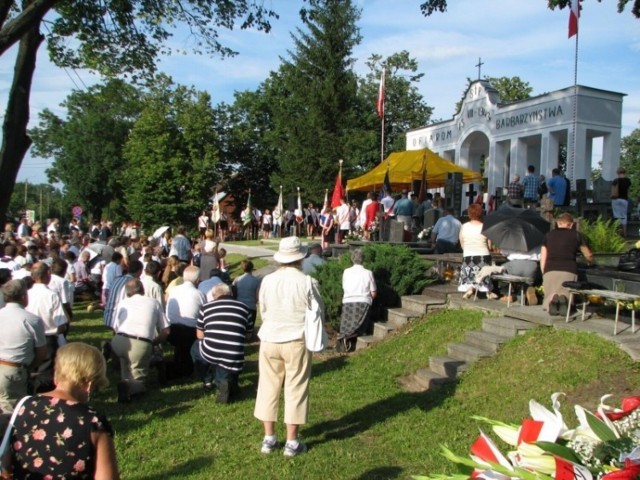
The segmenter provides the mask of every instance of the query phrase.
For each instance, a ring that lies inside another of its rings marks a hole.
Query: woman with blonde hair
[[[200,269],[200,281],[209,280],[211,271],[218,268],[218,244],[214,240],[214,231],[211,229],[207,229],[204,234],[204,239],[201,243]]]
[[[58,350],[55,361],[54,390],[28,398],[18,412],[11,440],[12,448],[2,461],[6,471],[12,472],[14,478],[26,479],[33,478],[69,478],[107,480],[119,479],[112,428],[106,417],[98,414],[88,403],[91,393],[108,385],[105,362],[101,352],[95,347],[79,342],[66,344]]]

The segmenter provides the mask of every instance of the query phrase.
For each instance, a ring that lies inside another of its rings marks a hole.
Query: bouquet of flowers
[[[422,230],[417,236],[418,240],[428,240],[430,237],[432,229],[432,227],[430,227]]]
[[[529,402],[531,418],[524,420],[520,426],[505,423],[481,417],[474,418],[490,425],[494,433],[513,449],[504,456],[497,447],[491,438],[481,431],[479,436],[470,448],[471,454],[469,458],[459,456],[442,446],[443,455],[460,467],[461,474],[445,475],[413,476],[417,480],[432,480],[481,478],[487,480],[509,480],[513,479],[534,480],[637,480],[640,476],[640,396],[628,397],[623,400],[620,408],[612,408],[604,403],[610,395],[603,396],[595,414],[576,404],[575,409],[579,424],[574,430],[567,427],[559,410],[559,398],[563,393],[554,393],[552,397],[552,411],[533,400]]]

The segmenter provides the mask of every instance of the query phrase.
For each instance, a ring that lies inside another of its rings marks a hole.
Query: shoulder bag
[[[16,405],[11,416],[8,424],[5,431],[2,441],[0,445],[0,459],[3,459],[9,447],[12,432],[14,427],[15,421],[19,411],[23,405],[26,400],[30,398],[30,396],[24,396]]]
[[[308,350],[312,352],[320,352],[326,349],[328,342],[328,337],[324,327],[324,307],[319,293],[313,285],[312,278],[308,275],[306,276],[307,290],[307,295],[308,301],[305,313],[305,343]]]
[[[611,190],[611,198],[613,199],[617,199],[619,196],[619,188],[618,184],[617,179],[612,183]]]

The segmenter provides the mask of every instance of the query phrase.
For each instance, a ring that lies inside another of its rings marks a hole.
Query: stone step
[[[414,311],[403,308],[392,308],[387,310],[387,323],[394,326],[398,328],[404,325],[410,321],[415,320],[421,318],[425,314],[421,314]]]
[[[510,338],[526,333],[529,330],[536,327],[536,325],[529,322],[508,317],[490,317],[483,319],[483,331]]]
[[[455,381],[455,378],[451,378],[446,376],[443,376],[433,371],[428,368],[422,368],[417,370],[414,376],[415,382],[424,387],[425,390],[436,390],[446,383],[450,383]]]
[[[456,285],[448,283],[444,283],[440,284],[436,284],[430,285],[424,288],[422,292],[423,295],[435,298],[439,298],[444,300],[448,299],[449,295],[455,294],[457,293],[457,289]]]
[[[522,320],[539,325],[549,326],[553,326],[554,324],[560,317],[552,317],[542,310],[542,305],[530,306],[521,306],[517,304],[508,309],[504,310],[503,316]]]
[[[504,336],[489,332],[483,331],[468,331],[465,335],[465,343],[474,346],[488,350],[492,353],[497,353],[501,345],[510,339]]]
[[[375,322],[373,325],[373,337],[380,339],[384,338],[398,328],[394,325],[392,325],[387,322]]]
[[[411,310],[423,315],[433,306],[443,306],[447,303],[443,298],[439,298],[423,295],[410,295],[401,297],[401,305],[403,309]]]
[[[473,346],[466,343],[452,343],[447,346],[448,356],[471,363],[483,358],[491,356],[492,352],[484,348],[481,348],[477,346]]]
[[[366,336],[360,336],[357,338],[356,349],[357,350],[368,348],[371,344],[375,343],[381,339],[375,337],[372,335],[368,335]]]
[[[434,373],[451,378],[457,378],[462,373],[467,370],[468,365],[466,361],[445,356],[433,356],[429,358],[429,367]]]

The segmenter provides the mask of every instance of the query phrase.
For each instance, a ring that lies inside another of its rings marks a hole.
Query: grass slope
[[[230,405],[216,405],[214,395],[205,395],[196,380],[159,390],[152,379],[152,392],[128,406],[115,403],[116,373],[111,373],[112,386],[92,399],[92,403],[109,417],[116,430],[117,453],[123,478],[142,480],[161,478],[201,479],[406,479],[412,475],[451,471],[451,466],[439,455],[439,445],[446,444],[457,453],[465,454],[478,431],[479,424],[470,419],[471,414],[518,422],[528,414],[528,399],[533,398],[548,406],[550,394],[559,390],[568,393],[562,407],[568,416],[575,401],[592,408],[603,393],[614,393],[618,396],[639,390],[638,366],[614,346],[592,335],[539,328],[506,344],[499,355],[474,364],[459,383],[434,393],[407,393],[397,386],[396,379],[427,364],[429,355],[445,353],[447,343],[460,340],[466,331],[480,327],[481,314],[473,311],[445,311],[415,323],[392,337],[367,350],[351,356],[317,355],[314,362],[309,423],[300,432],[310,448],[307,454],[288,460],[279,452],[266,456],[258,453],[262,434],[261,424],[252,416],[257,380],[257,344],[248,346],[246,370],[241,377],[242,399]],[[107,337],[96,315],[79,314],[70,339],[96,343]],[[283,426],[278,425],[278,435],[283,438]]]

